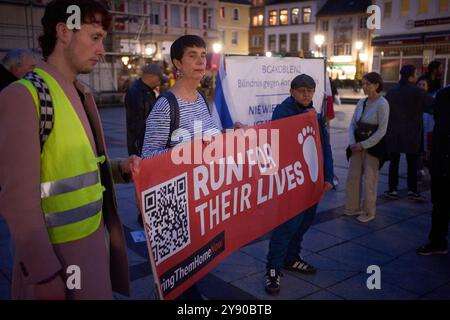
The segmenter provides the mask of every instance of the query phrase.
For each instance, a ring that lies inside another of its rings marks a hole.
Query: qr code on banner
[[[186,247],[190,243],[188,197],[187,175],[186,173],[151,188],[142,192],[142,196],[145,221],[148,226],[149,239],[151,240],[151,248],[154,255],[156,265],[157,265]]]

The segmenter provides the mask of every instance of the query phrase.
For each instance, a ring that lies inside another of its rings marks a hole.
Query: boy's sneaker
[[[266,292],[271,295],[275,295],[279,294],[280,290],[280,279],[282,275],[283,274],[275,269],[269,269],[266,274],[266,278],[265,289]]]
[[[443,255],[448,253],[448,249],[445,247],[439,247],[435,246],[430,243],[416,249],[416,253],[420,255],[427,256],[431,255],[435,255],[439,254]]]
[[[302,258],[291,263],[286,264],[285,267],[287,270],[294,271],[305,274],[312,274],[316,273],[317,269],[311,265],[304,260]]]
[[[425,198],[421,195],[419,194],[421,193],[410,191],[408,191],[408,199],[414,201],[420,202],[424,202],[425,200]]]
[[[384,195],[389,198],[395,200],[397,200],[399,198],[398,193],[396,190],[390,191],[388,190],[384,192]]]

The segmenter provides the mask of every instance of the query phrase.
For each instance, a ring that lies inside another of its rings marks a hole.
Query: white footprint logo
[[[298,141],[300,145],[304,145],[302,150],[308,169],[311,180],[315,183],[318,179],[318,157],[316,145],[314,137],[316,133],[312,127],[308,126],[308,127],[302,129],[302,131],[298,135]]]

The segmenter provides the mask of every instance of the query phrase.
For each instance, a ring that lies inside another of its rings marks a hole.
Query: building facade
[[[332,79],[347,80],[361,79],[363,74],[371,71],[373,50],[371,42],[373,32],[367,28],[367,8],[372,4],[370,0],[361,0],[357,1],[347,0],[329,0],[321,9],[317,15],[316,32],[324,37],[324,43],[321,48],[315,47],[320,50],[322,55],[327,57],[328,63],[328,72]]]
[[[444,85],[450,84],[450,0],[378,0],[374,2],[381,8],[381,29],[375,31],[373,42],[374,49],[373,70],[381,73],[385,81],[391,85],[398,81],[400,67],[406,64],[412,64],[416,66],[420,73],[424,73],[429,62],[436,59],[445,65]]]
[[[314,37],[316,29],[316,15],[326,1],[316,0],[318,1],[293,1],[273,0],[268,2],[265,8],[265,37],[264,50],[273,54],[279,55],[302,56],[307,57],[314,56]]]
[[[249,55],[264,55],[265,53],[264,49],[265,29],[265,5],[268,0],[253,0],[250,9],[250,17],[249,40]]]
[[[219,2],[218,19],[217,17],[218,31],[220,36],[222,47],[222,53],[226,54],[247,55],[249,54],[249,30],[250,8],[250,2],[246,0],[221,0]]]
[[[101,101],[107,92],[124,91],[132,78],[136,77],[141,66],[150,62],[155,62],[164,65],[170,65],[170,46],[175,39],[185,34],[195,34],[204,38],[208,47],[208,51],[212,51],[212,44],[220,40],[217,25],[218,9],[219,0],[202,1],[154,0],[102,0],[109,8],[113,18],[112,26],[105,41],[106,56],[89,75],[79,75],[81,79]],[[41,20],[44,13],[45,5],[51,0],[0,0],[0,58],[9,50],[13,48],[29,48],[40,54],[38,36],[42,33]]]

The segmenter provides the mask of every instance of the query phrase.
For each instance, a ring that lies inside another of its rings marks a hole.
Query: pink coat
[[[40,192],[40,150],[38,129],[39,123],[33,99],[27,89],[19,84],[13,84],[0,92],[0,212],[7,222],[14,242],[15,250],[12,285],[12,299],[33,299],[33,286],[59,272],[65,281],[68,275],[66,271],[69,265],[79,265],[81,272],[81,290],[67,290],[67,299],[112,299],[112,290],[129,296],[129,272],[123,228],[118,215],[113,182],[124,183],[118,171],[119,161],[112,161],[102,168],[102,183],[105,188],[103,206],[103,223],[95,233],[83,239],[53,246],[49,240],[41,209]],[[95,152],[99,155],[107,155],[106,146],[99,114],[92,95],[88,93],[84,93],[85,99],[82,103],[73,83],[68,82],[54,67],[41,61],[38,66],[46,71],[56,79],[71,102],[84,127]],[[85,89],[78,83],[74,83],[83,93]]]

